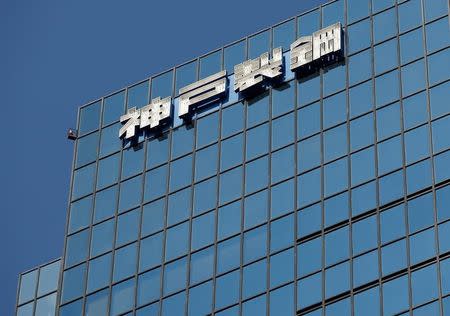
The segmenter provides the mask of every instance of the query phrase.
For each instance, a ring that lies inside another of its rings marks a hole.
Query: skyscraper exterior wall
[[[337,0],[324,5],[89,104],[79,110],[67,228],[57,302],[58,315],[218,315],[340,315],[450,315],[450,40],[448,0]],[[341,23],[343,55],[316,59],[314,47],[302,68],[291,70],[294,56],[291,44],[304,37],[306,45],[315,31]],[[282,74],[275,79],[264,71],[264,85],[244,94],[234,67],[250,59],[258,59],[258,67],[270,66],[275,73],[278,46],[282,48]],[[143,123],[143,108],[149,104],[152,110],[158,107],[160,122],[141,130],[138,125],[126,129],[135,114]],[[211,81],[213,75],[218,84],[205,90],[218,97],[195,108],[196,96],[184,98],[190,91]],[[261,54],[270,53],[266,65]]]

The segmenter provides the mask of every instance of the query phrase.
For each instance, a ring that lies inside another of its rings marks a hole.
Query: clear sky
[[[0,315],[13,315],[18,273],[61,256],[73,149],[73,143],[66,139],[66,128],[75,127],[77,107],[90,101],[231,42],[323,3],[325,0],[252,0],[248,1],[238,0],[215,1],[207,0],[166,0],[162,1],[146,0],[123,1],[113,0],[40,0],[0,0],[0,104],[1,108],[0,193]]]

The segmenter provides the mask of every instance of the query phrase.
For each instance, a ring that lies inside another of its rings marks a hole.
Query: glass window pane
[[[385,276],[403,269],[406,268],[407,263],[406,240],[404,239],[397,242],[388,245],[381,248],[382,262],[382,268],[383,276]]]
[[[319,99],[320,97],[320,86],[321,88],[320,79],[320,74],[313,74],[309,76],[304,78],[303,78],[298,81],[298,104],[301,106],[308,104]]]
[[[100,121],[101,102],[97,102],[80,109],[79,116],[79,125],[78,130],[80,136],[94,130],[98,129]]]
[[[123,313],[128,311],[132,309],[134,302],[134,298],[135,280],[134,278],[127,281],[118,284],[112,287],[111,306],[110,314],[115,316]]]
[[[164,201],[165,200],[161,199],[148,204],[143,207],[142,221],[141,236],[145,236],[158,231],[162,229],[164,225],[165,219],[165,212]]]
[[[378,14],[374,16],[373,21],[373,25],[374,41],[377,43],[393,36],[396,34],[397,25],[395,8],[393,8]]]
[[[403,3],[398,6],[399,22],[399,31],[404,32],[408,30],[418,26],[422,24],[422,15],[421,0],[412,0],[407,2]]]
[[[163,290],[165,295],[170,294],[179,290],[184,289],[186,285],[187,271],[187,259],[186,257],[165,265],[164,270],[164,275]]]
[[[267,226],[265,225],[247,232],[244,235],[244,243],[243,247],[244,255],[244,264],[249,262],[257,259],[266,255],[267,249],[266,243],[267,241]]]
[[[259,192],[250,196],[246,197],[244,203],[244,228],[246,229],[250,228],[267,221],[268,213],[268,190],[263,191]]]
[[[443,69],[450,69],[450,49],[446,49],[430,56],[428,60],[428,66],[429,82],[431,86],[437,83],[445,80],[449,78],[449,73]]]
[[[217,177],[215,177],[200,183],[196,184],[194,188],[194,215],[200,214],[209,210],[215,207],[217,202]]]
[[[449,3],[444,0],[434,0],[436,1],[430,0],[424,0],[425,15],[426,19],[427,22],[436,18],[443,15],[448,14],[448,4]]]
[[[125,91],[122,91],[115,94],[105,98],[103,105],[103,126],[107,125],[111,123],[119,120],[121,115],[124,114],[125,96]]]
[[[402,75],[402,86],[403,96],[406,96],[425,88],[425,64],[423,59],[420,60],[406,66],[402,67],[401,71]]]
[[[110,278],[112,265],[112,257],[111,252],[107,254],[102,256],[94,259],[89,262],[89,270],[87,284],[87,293],[92,292],[107,286],[110,282]]]
[[[68,267],[76,264],[86,260],[88,254],[90,229],[85,230],[77,233],[68,237],[67,238],[66,250],[65,257],[65,266]]]
[[[244,104],[241,102],[223,109],[222,112],[222,130],[221,128],[222,138],[223,138],[231,135],[242,130],[244,126],[244,109],[245,111]]]
[[[141,240],[140,250],[139,265],[139,271],[144,271],[148,269],[152,268],[161,264],[162,260],[163,244],[163,235],[164,234],[160,233]]]
[[[416,59],[422,57],[424,52],[423,47],[423,34],[422,29],[418,29],[400,36],[400,51],[401,63],[404,64]]]
[[[182,188],[188,185],[192,182],[192,155],[189,155],[174,161],[171,163],[170,174],[170,183],[169,188],[172,192]]]
[[[40,269],[39,278],[39,284],[38,288],[37,297],[57,290],[61,263],[59,260],[55,262],[45,266]]]
[[[101,189],[111,185],[117,182],[119,177],[120,159],[120,154],[118,153],[98,161],[98,165],[97,184],[96,183],[97,189]]]
[[[114,152],[120,150],[122,146],[122,141],[118,136],[119,131],[121,126],[122,126],[121,123],[116,123],[101,130],[100,151],[100,156],[104,156]]]
[[[215,212],[211,212],[204,215],[198,217],[192,220],[192,231],[191,250],[193,251],[204,247],[214,242],[215,232]]]
[[[328,128],[335,125],[345,121],[346,119],[346,94],[343,92],[330,97],[323,100],[323,128]]]
[[[113,281],[116,282],[135,274],[136,269],[137,251],[137,242],[127,246],[119,249],[115,251],[114,256],[114,266]]]
[[[248,57],[249,59],[253,59],[258,57],[262,54],[270,50],[270,35],[269,31],[265,31],[249,38],[248,43]]]
[[[282,47],[284,52],[285,51],[290,49],[290,45],[295,39],[295,19],[290,20],[284,23],[273,28],[273,48]]]
[[[332,3],[322,6],[322,27],[326,27],[330,25],[335,23],[344,21],[344,1],[340,0],[341,1],[336,1]]]
[[[22,275],[20,281],[19,304],[23,303],[30,300],[34,299],[36,291],[37,281],[38,271],[37,269]]]
[[[191,255],[190,274],[190,284],[194,284],[208,279],[212,276],[214,267],[214,246],[208,248],[201,251],[195,253]],[[218,257],[219,255],[219,247],[218,249]],[[225,249],[221,248],[222,252]],[[239,255],[237,258],[239,259]]]
[[[158,299],[160,295],[161,269],[159,268],[150,271],[139,276],[138,280],[137,297],[137,302],[138,306],[143,305],[151,301]]]
[[[120,212],[130,209],[140,204],[141,200],[142,180],[142,176],[138,176],[126,181],[125,181],[120,184],[119,209]]]
[[[348,27],[348,50],[349,54],[351,54],[358,51],[370,46],[371,38],[366,35],[371,33],[371,27],[370,18],[365,20],[361,21]]]
[[[61,301],[62,303],[67,302],[78,297],[82,295],[85,285],[85,277],[86,265],[82,264],[71,269],[65,271],[63,275],[62,296]]]
[[[168,204],[167,225],[170,226],[176,224],[185,220],[190,216],[191,212],[190,203],[191,205],[191,188],[187,188],[170,195],[169,198]]]
[[[243,157],[243,135],[242,133],[222,141],[221,146],[221,170],[225,170],[242,163]],[[252,134],[261,130],[258,127],[257,129],[248,132]]]
[[[371,78],[372,74],[372,66],[371,62],[372,58],[371,50],[369,49],[357,54],[350,57],[348,62],[349,68],[349,85],[353,85],[360,82]],[[378,55],[374,56],[379,59]],[[377,50],[374,51],[377,54]],[[378,61],[378,59],[375,60]]]
[[[180,89],[196,81],[197,77],[197,62],[196,60],[194,61],[186,64],[177,68],[176,71],[176,81],[175,92],[176,96],[178,94]]]
[[[288,83],[287,83],[280,86],[272,88],[272,118],[288,112],[294,108],[295,104],[295,86],[293,81]]]
[[[348,0],[347,3],[347,9],[348,19],[347,23],[351,23],[365,17],[369,15],[369,4],[370,0]]]
[[[401,130],[400,107],[400,103],[396,103],[390,106],[377,110],[376,114],[377,116],[377,127],[378,139],[381,140],[387,138],[401,132],[399,131]]]
[[[268,183],[268,156],[263,157],[246,164],[245,169],[245,175],[246,179],[245,186],[245,193],[248,194],[267,187]]]
[[[377,107],[394,101],[399,98],[399,84],[398,82],[399,78],[398,71],[393,71],[378,77],[375,79],[376,95],[376,101]]]
[[[185,254],[188,250],[189,234],[189,223],[184,223],[179,225],[178,225],[167,230],[166,240],[165,257],[166,261],[173,259]]]
[[[242,192],[242,168],[238,167],[229,171],[225,173],[221,174],[220,179],[219,194],[219,198],[220,204],[223,204],[237,198],[241,196]]]
[[[321,124],[321,116],[320,112],[321,110],[320,103],[315,103],[311,105],[298,110],[297,120],[298,132],[298,137],[303,138],[316,133],[320,130]]]
[[[200,58],[200,75],[199,79],[202,79],[212,75],[222,70],[222,51],[220,50]]]
[[[196,121],[197,129],[197,140],[196,147],[198,148],[211,143],[217,140],[218,136],[219,124],[218,120],[219,118],[218,111],[211,114],[201,118]]]
[[[401,136],[397,136],[378,144],[378,171],[379,175],[381,175],[397,169],[401,167],[403,163],[403,151],[402,147]]]
[[[321,169],[319,168],[302,175],[297,178],[298,183],[297,184],[297,201],[298,207],[302,207],[307,205],[320,199],[321,195]]]
[[[354,87],[349,90],[349,96],[350,116],[351,118],[367,112],[373,109],[372,85],[373,87],[372,81],[368,82],[364,83]]]
[[[93,227],[92,231],[91,250],[91,257],[93,257],[104,252],[111,250],[113,246],[113,241],[115,229],[115,221],[116,220],[112,219],[105,222],[99,224]]]
[[[267,153],[269,149],[269,127],[267,123],[247,131],[246,136],[246,159],[249,160],[263,154]],[[236,152],[233,153],[236,154]]]
[[[78,139],[77,146],[76,163],[76,167],[78,167],[86,164],[96,160],[97,156],[98,148],[99,133],[95,132],[83,137]]]
[[[217,273],[221,273],[226,272],[230,270],[239,266],[240,264],[240,240],[242,239],[238,236],[233,238],[225,240],[217,245]],[[214,258],[212,256],[209,261],[210,263],[208,270],[203,270],[206,271],[211,270],[209,275],[212,275],[213,262]]]
[[[417,128],[406,133],[405,134],[405,141],[406,163],[408,164],[419,160],[428,156],[429,154],[429,135],[428,131],[429,127],[428,126],[424,126]]]
[[[69,224],[68,233],[72,233],[76,231],[89,225],[91,220],[92,210],[92,195],[77,201],[71,204],[70,209]]]
[[[398,59],[397,55],[398,49],[397,38],[389,41],[385,42],[374,47],[375,72],[376,75],[380,74],[397,67],[398,63]],[[365,62],[368,63],[370,66],[370,62]]]
[[[426,96],[425,92],[423,92],[410,97],[403,100],[403,117],[405,129],[408,129],[414,127],[427,121],[428,119],[427,103]]]
[[[381,230],[380,229],[381,235],[381,241],[383,244],[404,236],[406,234],[404,214],[404,205],[403,204],[391,208],[385,211],[380,214]]]
[[[419,305],[424,303],[437,297],[438,295],[437,275],[436,264],[434,264],[413,272],[412,272],[411,276],[412,296],[412,300],[413,306]]]
[[[194,129],[190,127],[186,126],[181,126],[172,132],[172,159],[192,151],[193,147],[194,139]]]
[[[347,259],[349,255],[349,230],[348,226],[344,227],[329,233],[325,235],[325,262],[326,266],[328,266],[343,260]]]
[[[238,64],[243,62],[246,58],[245,59],[246,51],[246,41],[244,40],[224,48],[224,69],[227,70],[227,73],[230,74],[234,73],[234,66]]]
[[[393,315],[406,309],[409,307],[408,278],[407,276],[403,276],[390,281],[383,284],[383,309],[384,315]]]

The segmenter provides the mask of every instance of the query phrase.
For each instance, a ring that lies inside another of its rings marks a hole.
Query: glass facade
[[[334,1],[80,108],[72,180],[72,186],[58,302],[58,315],[160,315],[244,315],[450,315],[450,106],[448,102],[450,87],[450,32],[447,0],[340,0]],[[191,125],[177,118],[160,133],[142,132],[135,143],[118,139],[119,117],[129,108],[145,106],[152,98],[171,96],[177,105],[180,88],[226,68],[231,87],[227,97],[195,113]],[[306,76],[295,76],[289,69],[290,45],[295,39],[340,21],[345,29],[345,60]],[[283,47],[286,68],[284,79],[250,99],[233,92],[233,66],[279,46]]]
[[[61,260],[59,259],[29,271],[22,273],[19,277],[16,312],[16,316],[50,316],[55,315],[57,304],[57,294],[58,284],[61,267]]]

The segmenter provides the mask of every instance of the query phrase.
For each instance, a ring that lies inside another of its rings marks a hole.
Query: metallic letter
[[[293,71],[312,62],[313,60],[313,47],[312,36],[305,36],[301,37],[291,44],[290,49],[291,47],[291,60],[290,67],[291,71]]]
[[[219,97],[226,93],[226,70],[224,70],[215,74],[184,87],[179,90],[180,100],[178,114],[179,117],[184,117],[188,116],[189,112],[191,106],[205,101],[213,99],[215,97]]]
[[[249,60],[235,66],[234,71],[235,80],[234,89],[237,92],[242,92],[249,88],[261,83],[262,83],[265,78],[274,78],[282,75],[282,48],[278,47],[272,51],[272,59],[269,60],[269,53],[267,52],[255,59]]]
[[[319,59],[329,54],[340,51],[342,47],[341,42],[341,34],[342,30],[340,22],[339,22],[313,33],[313,60]]]
[[[121,116],[120,118],[120,122],[122,123],[127,122],[120,128],[119,133],[119,137],[123,137],[125,135],[126,140],[127,139],[133,137],[135,134],[136,127],[140,125],[140,111],[135,108],[137,107],[132,107],[134,108],[129,109],[126,114]]]

